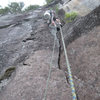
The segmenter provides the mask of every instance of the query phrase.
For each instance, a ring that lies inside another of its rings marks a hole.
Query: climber
[[[56,27],[57,31],[59,31],[60,30],[59,25],[62,26],[60,21],[59,18],[57,18],[55,11],[51,10],[47,10],[44,14],[44,18],[46,21],[49,27]]]

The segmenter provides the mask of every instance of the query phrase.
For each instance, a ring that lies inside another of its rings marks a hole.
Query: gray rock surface
[[[100,54],[100,18],[100,6],[96,8],[96,9],[86,16],[78,19],[75,21],[71,23],[67,24],[63,27],[63,31],[65,39],[66,46],[68,51],[68,55],[71,67],[74,80],[76,89],[77,97],[78,95],[79,100],[99,100],[100,98],[100,88],[99,90],[100,82],[100,77],[99,79],[100,73],[100,60],[99,62]],[[62,52],[60,60],[60,66],[63,71],[65,71],[66,75],[67,77],[68,75],[68,73],[66,69],[66,66],[64,52]]]
[[[89,34],[84,35],[68,45],[67,49],[68,51],[68,55],[71,66],[72,71],[74,78],[75,85],[78,98],[80,99],[78,100],[99,100],[100,98],[100,76],[99,78],[100,74],[100,60],[99,62],[100,56],[100,26],[98,27],[93,28],[90,32],[87,33]],[[66,67],[65,67],[66,65],[65,60],[64,53],[62,53],[61,58],[61,69],[65,71],[66,71]]]
[[[19,63],[23,61],[27,58],[30,53],[37,49],[38,49],[38,45],[43,46],[40,43],[41,40],[36,41],[38,40],[36,39],[40,37],[41,36],[37,37],[37,35],[35,38],[36,33],[37,33],[42,29],[40,28],[44,26],[41,26],[37,27],[41,23],[43,25],[43,20],[41,20],[40,16],[36,15],[41,11],[34,11],[36,12],[32,12],[24,14],[13,15],[9,15],[1,16],[0,19],[0,28],[1,26],[0,31],[0,73],[1,73],[3,69],[8,68],[10,66],[15,66]],[[25,39],[31,37],[32,37],[28,42],[24,42]],[[45,44],[49,44],[47,43],[49,42],[45,43]],[[37,29],[38,27],[39,29],[39,30]],[[35,40],[35,42],[32,41]]]
[[[62,5],[64,6],[60,5],[60,8],[62,8],[67,12],[65,13],[70,12],[77,12],[79,15],[84,16],[91,12],[93,10],[100,5],[100,0],[71,0],[70,2],[66,1],[63,2],[66,2]]]
[[[2,91],[1,89],[0,96],[0,100],[42,100],[44,95],[44,92],[46,87],[46,83],[50,66],[51,57],[52,53],[54,38],[54,37],[50,32],[48,27],[47,24],[45,24],[41,16],[41,13],[37,11],[38,12],[34,12],[38,15],[34,17],[34,13],[28,14],[27,16],[25,15],[17,15],[19,16],[14,15],[13,21],[9,22],[11,25],[5,28],[0,29],[1,41],[1,58],[2,66],[0,67],[2,72],[2,69],[5,69],[5,67],[12,66],[17,66],[16,73],[13,73],[12,76],[8,82],[6,79],[0,84]],[[58,66],[59,50],[59,45],[58,47],[57,42],[56,40],[55,56],[54,54],[51,77],[49,83],[49,87],[47,95],[47,100],[66,100],[66,98],[69,100],[71,100],[71,93],[70,89],[69,84],[67,84],[66,78],[63,72],[64,71],[59,70]],[[16,25],[17,21],[19,23]]]
[[[36,12],[30,12],[25,14],[11,15],[1,16],[0,33],[0,53],[1,65],[0,67],[1,71],[2,71],[10,66],[16,66],[16,72],[11,75],[9,82],[7,79],[3,80],[0,84],[0,86],[2,90],[0,93],[0,100],[43,100],[46,84],[47,79],[50,66],[50,62],[52,53],[54,38],[49,29],[47,25],[42,18],[42,15],[43,11],[39,10],[34,11]],[[100,72],[99,68],[100,62],[99,63],[100,47],[100,43],[99,39],[100,35],[100,6],[86,16],[74,21],[74,22],[67,24],[63,27],[63,29],[66,45],[68,47],[68,51],[69,59],[71,64],[72,72],[75,84],[76,91],[77,95],[80,100],[99,100],[100,98],[100,80],[98,76],[100,76]],[[58,45],[57,47],[57,42],[56,40],[56,45],[55,52],[53,60],[51,77],[49,83],[49,87],[47,95],[47,100],[72,100],[70,86],[68,80],[68,75],[67,73],[65,60],[63,50],[62,52],[58,51],[60,50]],[[58,32],[58,36],[60,37],[59,34]],[[7,20],[7,23],[6,21],[2,20]],[[59,67],[62,69],[57,68]],[[60,66],[59,65],[60,62]]]
[[[0,100],[43,100],[45,88],[46,88],[46,83],[50,66],[50,62],[52,51],[50,50],[41,50],[34,52],[29,59],[24,62],[27,65],[22,65],[17,68],[15,77],[12,80],[8,85],[5,90],[1,93],[0,98]],[[69,84],[66,81],[66,79],[64,74],[63,71],[60,70],[56,68],[55,64],[53,64],[52,69],[51,77],[49,82],[49,86],[47,94],[47,100],[71,100],[72,97],[71,97]],[[55,60],[57,53],[55,53],[54,58],[55,62],[57,59],[57,57]]]
[[[74,21],[71,23],[66,24],[63,28],[64,35],[66,44],[66,46],[73,41],[84,34],[88,34],[86,33],[95,27],[99,26],[100,24],[100,9],[99,11],[100,7],[100,6],[95,9],[90,13],[84,17],[79,18]]]

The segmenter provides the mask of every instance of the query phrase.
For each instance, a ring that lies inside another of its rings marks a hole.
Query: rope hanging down
[[[56,37],[54,37],[54,42],[52,55],[50,63],[50,66],[49,73],[46,85],[46,87],[43,100],[46,100],[48,88],[50,78],[52,69],[52,64],[53,60],[54,52],[55,47]]]
[[[72,76],[71,70],[69,62],[66,48],[64,40],[63,31],[62,33],[62,28],[60,26],[60,31],[63,44],[65,56],[67,67],[68,72],[69,76],[69,80],[72,92],[73,100],[77,100],[76,93],[75,94],[75,89]]]
[[[77,100],[75,89],[72,76],[71,70],[69,62],[66,48],[65,44],[62,30],[61,25],[60,27],[60,31],[63,45],[64,49],[65,56],[67,67],[69,78],[70,85],[72,92],[73,100]],[[48,87],[51,74],[52,68],[52,64],[54,53],[55,45],[56,39],[57,39],[55,34],[56,34],[57,31],[54,29],[52,30],[55,30],[50,32],[54,35],[54,42],[52,55],[50,65],[49,73],[46,85],[46,87],[43,100],[46,100],[47,96]]]

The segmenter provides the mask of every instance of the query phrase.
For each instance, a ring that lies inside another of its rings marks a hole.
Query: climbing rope
[[[60,26],[60,31],[63,45],[64,49],[65,56],[67,67],[69,78],[69,80],[72,92],[73,100],[77,100],[75,89],[73,80],[70,66],[69,62],[66,48],[64,40],[63,31],[62,33],[62,28]]]
[[[46,84],[46,87],[43,100],[46,100],[48,88],[50,78],[52,69],[52,65],[54,53],[55,45],[56,39],[56,35],[54,38],[53,50],[51,59],[50,63],[50,67],[48,77]]]
[[[70,85],[72,92],[73,100],[77,100],[75,89],[73,80],[70,66],[69,62],[66,48],[64,40],[64,38],[61,26],[60,27],[60,31],[63,45],[64,49],[65,56],[67,67],[69,78]],[[54,42],[52,55],[50,63],[50,67],[48,77],[46,84],[46,87],[43,100],[46,100],[47,96],[48,87],[51,74],[52,68],[53,57],[54,55],[55,43],[57,38],[55,34],[54,38]],[[51,33],[56,34],[56,30],[52,31],[51,32]]]

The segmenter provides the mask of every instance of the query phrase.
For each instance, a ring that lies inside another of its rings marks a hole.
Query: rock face
[[[79,37],[83,35],[81,34],[87,34],[87,32],[95,27],[100,25],[100,9],[99,11],[100,7],[100,6],[98,7],[90,13],[84,17],[82,17],[78,19],[71,23],[67,24],[63,27],[64,36],[65,38],[66,46],[73,41]]]
[[[52,55],[52,51],[50,50],[41,50],[34,52],[34,53],[27,61],[26,59],[25,64],[27,65],[19,66],[17,70],[16,75],[12,81],[6,88],[6,89],[0,96],[0,100],[43,100],[45,88],[46,88],[46,83],[48,75],[51,56]],[[49,83],[49,87],[47,95],[47,100],[71,100],[70,89],[69,85],[67,84],[66,79],[64,74],[62,70],[57,69],[55,65],[53,65],[51,76]],[[56,52],[54,56],[56,57]],[[54,60],[56,60],[55,58]]]
[[[3,39],[3,35],[6,41],[1,40],[1,44],[3,47],[3,49],[1,45],[2,52],[3,51],[5,50],[8,53],[1,52],[5,56],[9,54],[9,61],[8,59],[2,64],[6,64],[6,68],[10,63],[12,65],[17,65],[16,73],[12,74],[12,78],[11,76],[8,86],[6,83],[7,80],[3,80],[1,83],[3,84],[2,90],[0,93],[0,100],[38,100],[43,99],[46,86],[50,65],[51,58],[54,41],[54,36],[51,34],[47,25],[44,21],[41,16],[41,13],[43,13],[43,11],[39,12],[34,12],[38,15],[34,17],[33,14],[33,13],[23,18],[22,21],[23,24],[19,24],[12,26],[8,26],[6,29],[6,33],[5,34],[1,34],[1,39]],[[57,40],[56,42],[55,53],[53,59],[52,69],[51,76],[49,83],[49,86],[47,96],[47,100],[67,100],[65,99],[71,100],[71,92],[70,87],[66,80],[65,74],[58,68],[59,51],[59,47],[57,44]],[[6,28],[0,29],[2,30],[0,31],[5,32],[4,29]],[[30,26],[31,27],[25,27],[26,24]],[[22,53],[23,54],[27,55],[21,57]],[[14,19],[19,20],[15,17],[14,15]],[[12,49],[12,54],[9,53]],[[28,21],[24,23],[23,20]],[[25,57],[28,56],[26,61]],[[22,18],[22,15],[18,16]],[[10,27],[10,31],[8,30]],[[18,60],[23,59],[20,61]],[[32,19],[29,18],[32,17]],[[17,41],[18,43],[18,44],[16,43]],[[13,57],[11,56],[14,55]],[[2,61],[4,60],[3,58]]]
[[[67,1],[63,1],[66,3],[62,4],[64,5],[59,7],[63,8],[66,12],[72,12],[73,11],[78,13],[79,15],[84,16],[91,12],[93,10],[98,6],[100,5],[100,0],[71,0],[69,1],[71,2],[67,2],[70,0]]]
[[[65,39],[66,46],[68,51],[68,55],[71,66],[73,76],[75,84],[77,95],[79,99],[80,100],[99,100],[100,98],[100,87],[99,89],[100,81],[100,77],[99,79],[100,71],[100,60],[99,62],[100,54],[100,22],[100,11],[99,13],[100,6],[96,8],[96,9],[86,16],[81,18],[77,20],[72,23],[68,24],[64,26],[63,31]],[[65,66],[66,66],[64,53],[62,52],[60,60],[60,66],[62,70],[66,72],[67,70]]]
[[[1,58],[0,63],[0,74],[2,70],[10,66],[14,66],[19,62],[23,61],[25,58],[25,57],[29,56],[27,54],[28,46],[27,48],[28,44],[26,44],[26,46],[24,42],[22,42],[24,38],[28,36],[32,31],[32,28],[31,17],[28,22],[23,20],[25,20],[26,17],[26,20],[29,16],[29,14],[24,14],[26,15],[7,15],[0,17],[0,60]],[[37,16],[33,16],[34,19]],[[29,48],[31,48],[31,51],[32,49],[31,45]]]
[[[68,55],[71,66],[72,71],[74,78],[75,85],[79,100],[99,100],[100,98],[100,77],[99,79],[100,73],[100,60],[99,62],[100,56],[100,26],[98,27],[96,27],[92,29],[93,30],[89,32],[88,35],[85,35],[80,38],[79,38],[70,44],[69,45],[67,49],[68,51]],[[63,66],[66,66],[64,55],[65,54],[62,54],[61,59],[61,70],[62,68],[65,72],[66,71],[66,67]]]
[[[0,93],[0,100],[43,100],[46,87],[46,84],[50,67],[50,64],[52,52],[54,41],[54,37],[50,32],[49,28],[45,22],[42,18],[42,14],[45,12],[41,10],[37,10],[35,11],[30,13],[18,15],[8,15],[0,17],[1,18],[0,31],[0,51],[1,67],[0,65],[1,71],[6,68],[4,67],[12,66],[16,66],[16,72],[11,75],[13,76],[8,79],[10,79],[9,84],[6,83],[7,79],[2,81],[0,84],[1,88],[2,87],[2,91]],[[79,100],[99,100],[100,98],[100,77],[99,79],[100,73],[100,38],[100,6],[86,16],[78,19],[71,23],[65,25],[63,28],[64,35],[66,46],[68,50],[69,61],[70,61],[72,72],[76,90],[77,96]],[[47,100],[72,100],[71,92],[69,83],[68,78],[67,70],[63,51],[61,53],[60,49],[61,50],[59,45],[57,45],[57,40],[56,43],[55,52],[54,54],[52,67],[51,78],[50,76],[49,86],[47,94]],[[3,86],[3,88],[1,85],[2,82]],[[58,35],[60,37],[59,32]],[[60,67],[61,69],[58,68]]]
[[[52,50],[54,39],[53,35],[50,32],[48,27],[44,22],[41,16],[42,11],[35,14],[36,15],[35,17],[33,16],[34,14],[32,14],[22,17],[24,15],[20,15],[18,16],[14,15],[13,22],[12,24],[12,18],[10,23],[10,20],[9,22],[9,26],[6,27],[6,33],[4,27],[2,28],[1,29],[2,32],[5,32],[5,34],[1,34],[1,40],[2,38],[1,44],[1,48],[2,50],[1,54],[6,56],[7,55],[9,56],[9,60],[5,57],[3,57],[7,59],[5,62],[5,59],[2,58],[2,64],[6,64],[5,66],[1,66],[5,69],[4,67],[6,67],[10,64],[11,66],[16,65],[17,65],[16,73],[13,75],[12,76],[8,85],[5,83],[7,83],[6,80],[3,80],[2,83],[3,85],[2,90],[0,93],[0,100],[14,100],[12,99],[19,100],[38,100],[43,99],[44,95],[44,92],[46,87],[46,83],[50,66],[50,62],[52,53]],[[52,71],[50,80],[49,85],[48,93],[47,96],[47,100],[57,100],[55,99],[62,100],[66,100],[66,98],[69,100],[71,100],[71,94],[70,87],[66,80],[66,78],[63,72],[64,71],[59,70],[58,66],[59,52],[59,46],[56,45],[54,58],[53,61]],[[23,29],[24,24],[25,26],[29,25],[31,27],[26,27]],[[14,44],[17,40],[18,44]],[[28,56],[27,60],[25,60],[25,57],[26,57]],[[25,54],[26,56],[22,56],[20,55]],[[4,37],[4,40],[8,40],[7,41],[3,41],[3,39]],[[18,55],[16,58],[16,53]],[[6,21],[5,24],[2,26],[6,25]],[[15,55],[15,56],[12,57],[12,55]],[[11,50],[12,52],[11,54],[10,52]],[[20,61],[18,60],[23,59]],[[9,28],[10,30],[10,31],[8,30]],[[21,63],[21,64],[18,63],[22,62]],[[8,20],[10,19],[5,19]],[[2,51],[4,51],[5,49],[5,52]],[[21,17],[21,21],[20,19]],[[25,23],[24,21],[25,19]]]
[[[42,28],[44,24],[42,17],[41,18],[42,14],[38,15],[36,14],[40,12],[41,11],[34,11],[36,12],[32,12],[25,14],[11,15],[7,15],[0,17],[0,73],[6,68],[10,67],[11,66],[15,66],[19,63],[23,61],[33,52],[39,49],[46,48],[46,46],[49,46],[53,43],[49,44],[50,41],[51,40],[46,38],[47,35],[43,33],[39,34],[37,33],[40,32],[42,29],[45,30]],[[42,42],[45,46],[43,48]],[[41,26],[39,26],[40,24],[41,22]],[[45,38],[45,42],[44,40]],[[37,27],[38,26],[40,27]]]
[[[44,25],[44,20],[42,18],[41,11],[38,10],[36,11],[25,14],[11,15],[2,16],[1,19],[1,23],[3,24],[0,24],[2,28],[0,30],[0,74],[7,69],[11,67],[15,67],[20,63],[24,63],[25,60],[33,53],[38,50],[47,49],[47,48],[52,50],[53,41],[54,41],[53,37],[50,33],[47,25],[45,23]],[[3,82],[1,82],[5,84],[0,85],[0,89],[8,82],[4,81]],[[59,50],[60,49],[56,48],[56,52],[59,52]],[[0,75],[0,80],[2,76],[3,75]],[[58,63],[58,61],[55,62]],[[56,66],[58,66],[57,63]],[[6,26],[8,27],[5,27]]]

